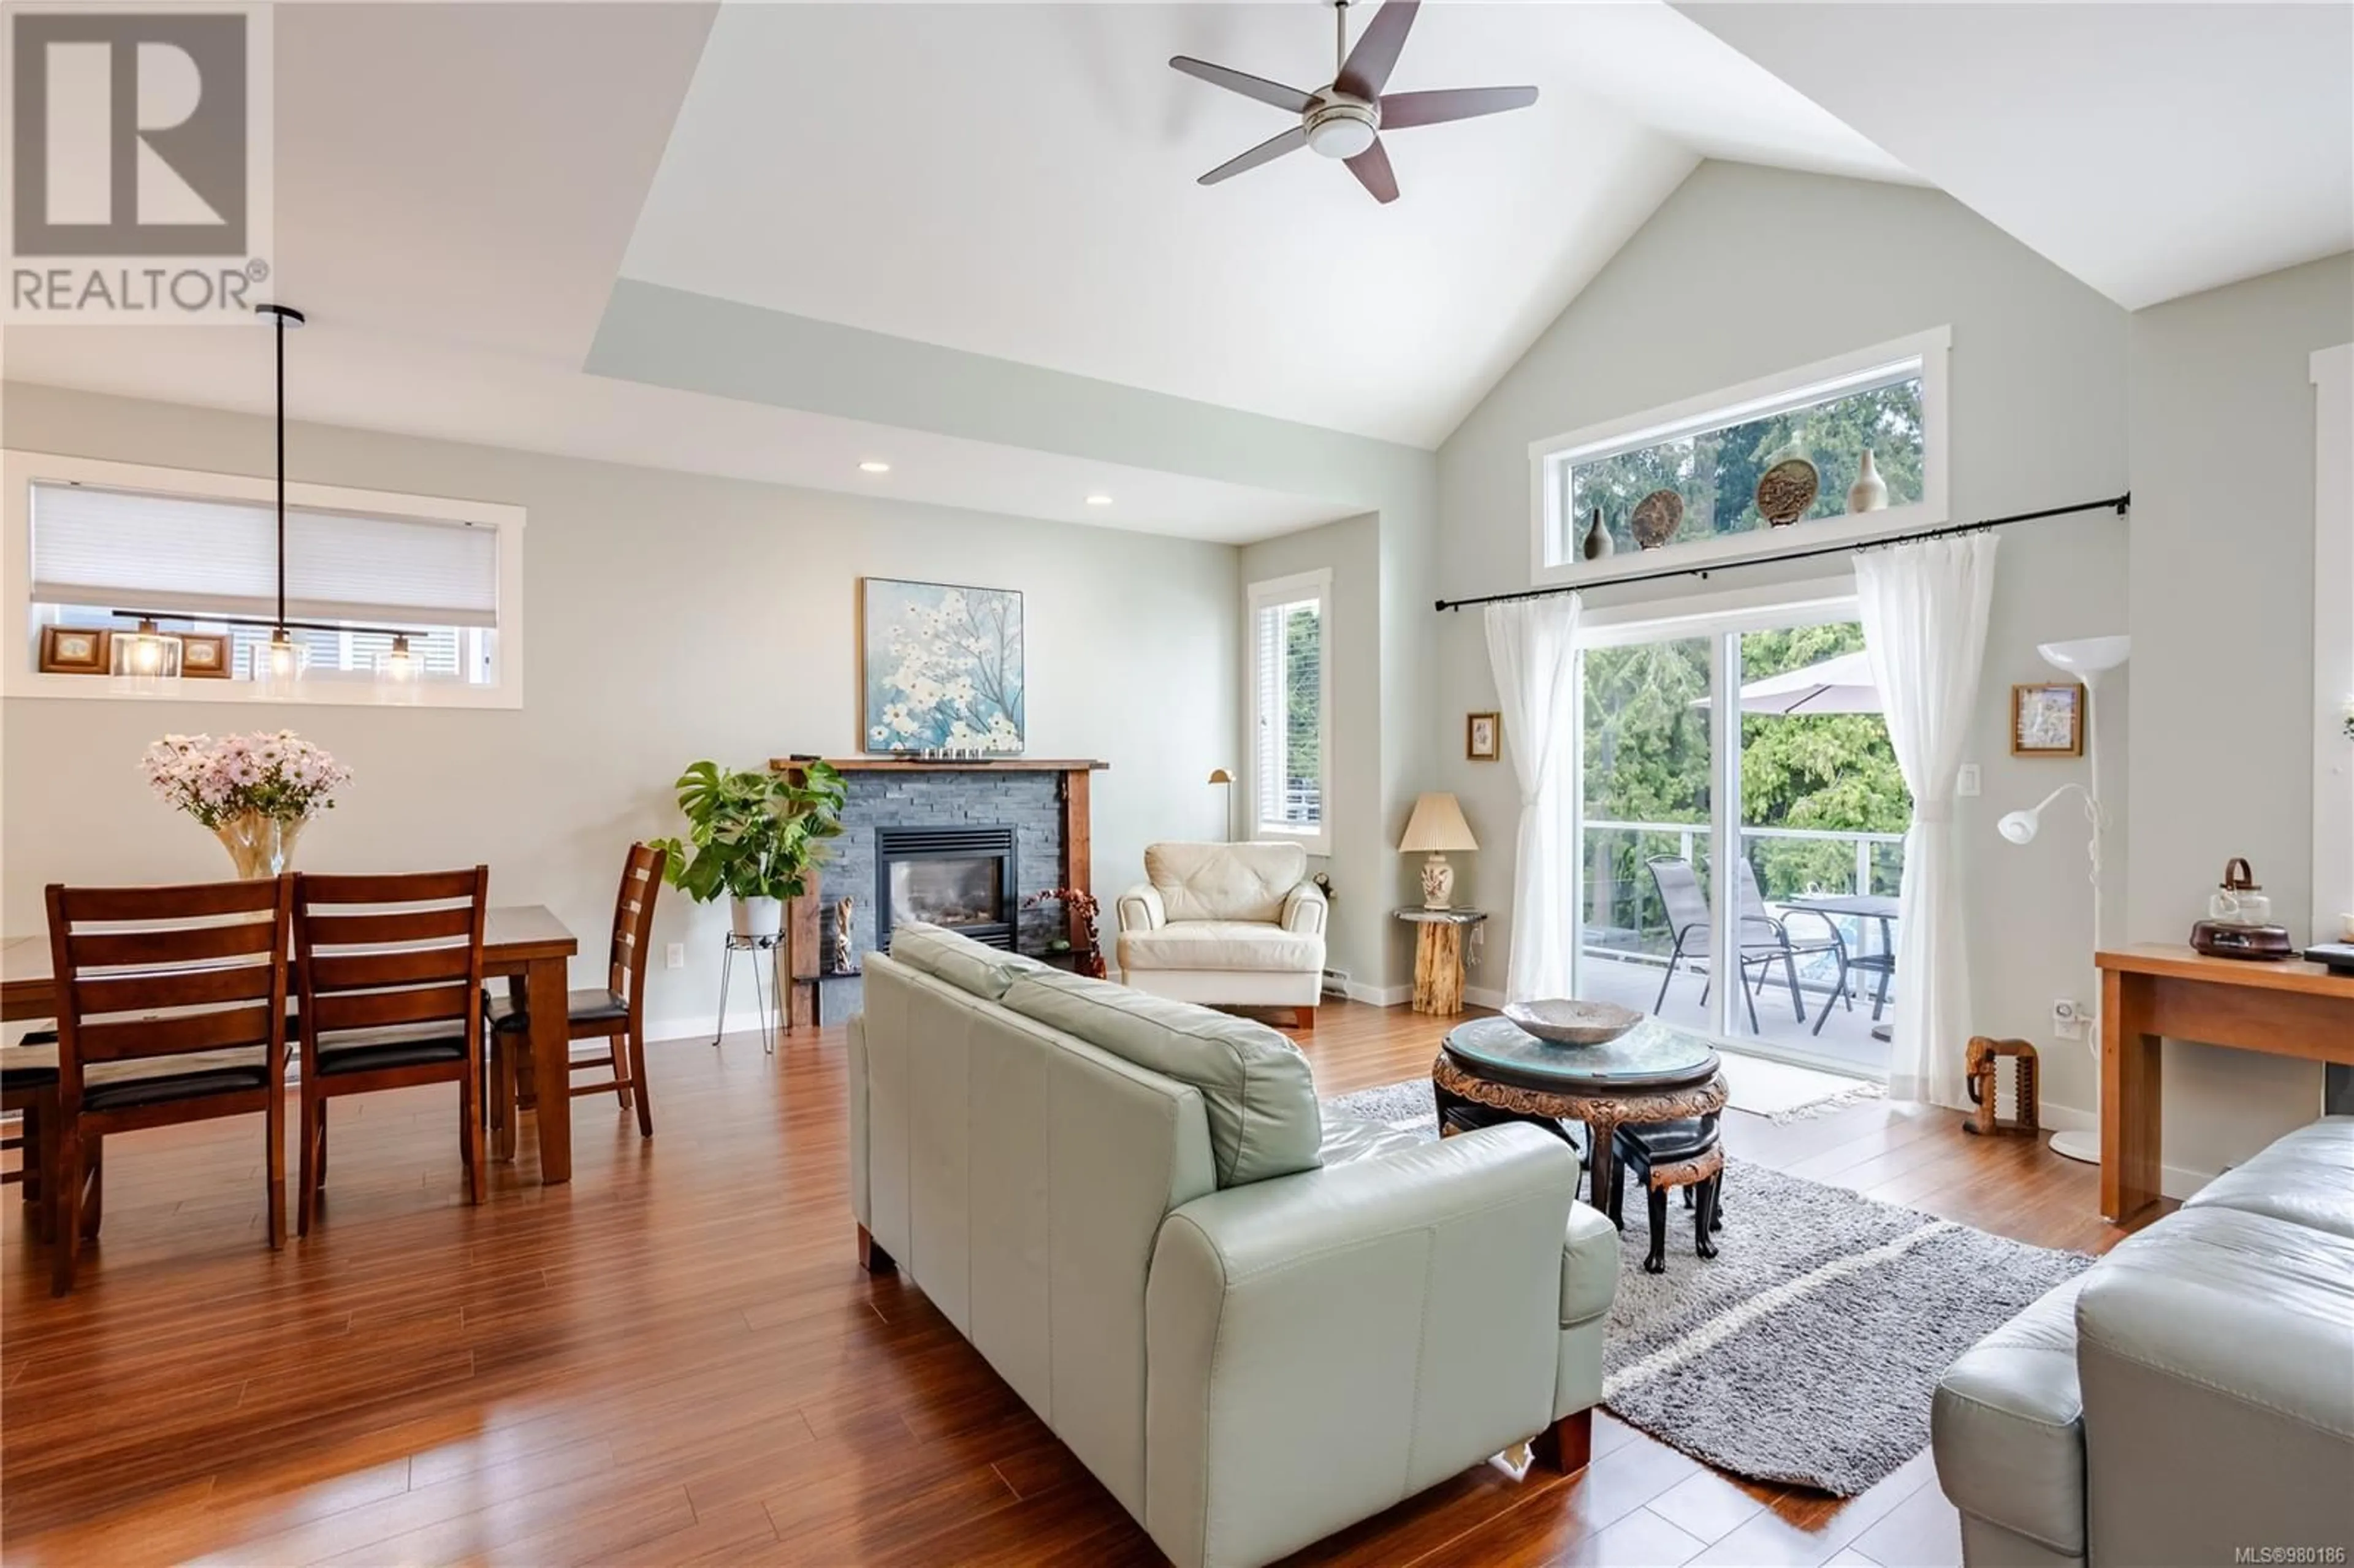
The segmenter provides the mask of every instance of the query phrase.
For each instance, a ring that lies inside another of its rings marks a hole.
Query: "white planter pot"
[[[739,938],[773,938],[780,934],[783,913],[782,901],[773,897],[735,898],[731,900],[732,930]]]

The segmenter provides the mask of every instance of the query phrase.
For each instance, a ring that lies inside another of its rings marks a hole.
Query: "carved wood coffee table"
[[[1591,1203],[1605,1208],[1616,1177],[1613,1134],[1621,1124],[1641,1125],[1712,1115],[1723,1109],[1728,1095],[1717,1052],[1706,1037],[1649,1018],[1618,1039],[1594,1046],[1558,1045],[1537,1039],[1500,1016],[1476,1019],[1449,1032],[1433,1065],[1433,1082],[1442,1136],[1475,1126],[1520,1119],[1546,1128],[1573,1143],[1561,1123],[1575,1120],[1588,1128],[1585,1153]]]

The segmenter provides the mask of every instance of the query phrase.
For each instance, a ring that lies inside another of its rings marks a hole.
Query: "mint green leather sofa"
[[[1500,1128],[1427,1143],[1373,1124],[1323,1122],[1305,1058],[1276,1031],[1195,1006],[1055,971],[928,927],[902,927],[865,969],[865,1011],[849,1027],[852,1197],[869,1267],[896,1264],[1182,1568],[1237,1568],[1278,1558],[1526,1440],[1550,1464],[1576,1468],[1601,1382],[1603,1320],[1615,1289],[1618,1239],[1606,1219],[1574,1199],[1577,1166],[1564,1143],[1532,1127]]]

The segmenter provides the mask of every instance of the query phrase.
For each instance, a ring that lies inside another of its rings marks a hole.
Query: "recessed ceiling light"
[[[858,464],[862,471],[878,474],[890,471],[891,466],[888,462],[877,460],[866,460]]]
[[[1112,503],[1112,497],[1107,494],[1099,493],[1095,493],[1086,496],[1086,503],[1091,506],[1107,506]]]

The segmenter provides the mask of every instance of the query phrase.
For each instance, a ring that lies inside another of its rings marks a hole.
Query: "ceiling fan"
[[[1361,184],[1381,203],[1394,202],[1400,193],[1379,132],[1493,114],[1529,106],[1538,98],[1534,86],[1461,89],[1383,94],[1418,9],[1419,0],[1385,0],[1352,49],[1346,41],[1347,0],[1336,0],[1336,70],[1331,83],[1311,92],[1185,56],[1172,57],[1172,69],[1301,117],[1299,124],[1200,176],[1204,186],[1221,182],[1303,147],[1344,162]]]

